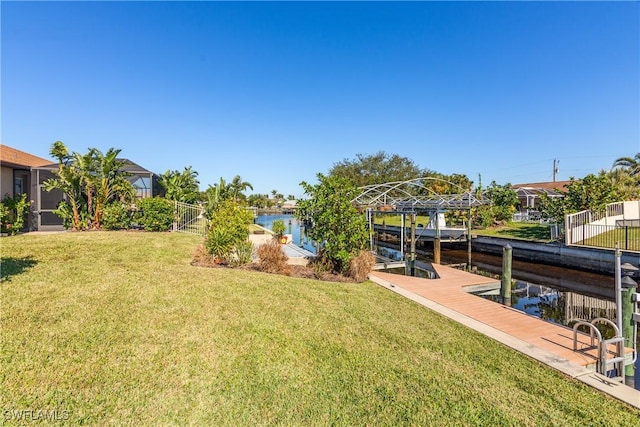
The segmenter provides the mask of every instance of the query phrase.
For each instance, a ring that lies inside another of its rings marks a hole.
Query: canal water
[[[597,317],[603,317],[616,322],[615,308],[614,279],[611,275],[604,275],[553,266],[513,260],[512,267],[512,276],[515,282],[512,291],[512,307],[530,315],[552,322],[568,326],[572,319],[593,319]],[[270,230],[274,220],[283,219],[287,228],[287,233],[291,235],[295,244],[315,253],[316,249],[314,243],[304,235],[304,227],[292,215],[261,215],[254,222]],[[471,262],[473,272],[483,275],[492,276],[499,279],[502,271],[502,257],[477,253],[472,253]],[[469,257],[465,250],[455,250],[442,248],[441,261],[443,265],[450,265],[465,268]],[[388,248],[379,248],[387,258],[401,260],[401,252]],[[640,390],[640,358],[636,363],[635,380],[636,388]],[[483,295],[478,296],[498,301],[495,295]],[[418,255],[418,259],[428,262],[432,260]],[[396,271],[401,274],[403,269]]]
[[[292,215],[283,215],[281,214],[277,215],[259,215],[254,219],[254,223],[259,225],[271,231],[274,220],[283,219],[286,229],[286,234],[291,234],[293,243],[313,253],[316,253],[316,248],[314,243],[304,234],[304,227],[299,220],[298,220]]]

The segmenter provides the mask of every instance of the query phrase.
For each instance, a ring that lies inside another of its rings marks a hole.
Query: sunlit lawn
[[[550,241],[551,237],[550,229],[548,224],[510,222],[505,225],[483,229],[473,230],[473,234],[508,238],[521,239],[545,242]]]
[[[2,239],[0,407],[4,410],[55,410],[68,412],[70,424],[156,425],[437,425],[534,426],[637,425],[640,413],[597,391],[565,377],[485,337],[371,283],[339,284],[227,269],[211,269],[189,266],[191,255],[200,238],[183,234],[130,232],[90,232],[47,235],[26,235]]]
[[[605,232],[579,243],[588,246],[606,248],[614,248],[617,243],[620,249],[635,251],[640,251],[640,228],[636,227],[632,227],[624,228],[624,227]]]
[[[549,225],[536,223],[510,222],[505,225],[473,230],[473,235],[482,235],[518,239],[550,242],[551,235]],[[401,215],[378,215],[375,219],[375,224],[382,224],[383,220],[386,225],[401,226]],[[429,217],[417,215],[416,218],[416,224],[421,224],[425,226],[429,223]],[[405,219],[405,226],[410,227],[409,219]]]

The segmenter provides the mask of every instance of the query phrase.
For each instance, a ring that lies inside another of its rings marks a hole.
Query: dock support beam
[[[501,280],[501,297],[503,305],[511,306],[511,293],[512,271],[512,248],[508,243],[503,249],[502,279]]]
[[[436,231],[434,241],[433,253],[434,255],[434,264],[441,264],[441,234],[439,216],[439,210],[435,210],[435,227]]]
[[[405,220],[406,216],[403,212],[401,215],[401,226],[400,239],[400,243],[401,259],[406,261],[405,252],[405,232],[406,228]]]
[[[625,340],[625,346],[631,348],[635,348],[634,337],[634,321],[633,316],[635,309],[635,304],[632,297],[637,288],[637,285],[633,279],[626,277],[622,280],[622,293],[621,297],[622,303],[622,325],[623,327],[621,333]],[[634,387],[635,371],[634,364],[627,364],[625,367],[625,384]]]
[[[468,249],[467,247],[468,255],[468,259],[467,268],[470,273],[472,269],[472,267],[471,263],[472,261],[472,255],[471,257],[472,251],[472,243],[471,238],[472,238],[471,234],[472,226],[472,219],[471,208],[469,208],[468,213],[468,224],[467,237]]]
[[[415,271],[416,249],[416,214],[412,212],[410,219],[410,251],[408,263],[408,272],[410,276],[415,276]]]

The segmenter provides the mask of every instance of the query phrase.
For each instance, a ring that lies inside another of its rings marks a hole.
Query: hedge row
[[[171,230],[174,219],[174,203],[167,199],[159,197],[140,199],[135,206],[128,205],[118,202],[112,203],[105,207],[102,220],[103,228],[107,230],[138,229],[143,229],[147,231],[167,231]]]

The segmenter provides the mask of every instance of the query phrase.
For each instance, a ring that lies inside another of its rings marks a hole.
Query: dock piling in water
[[[637,347],[633,341],[634,337],[634,322],[633,315],[635,311],[635,303],[633,300],[633,295],[636,291],[637,285],[634,280],[627,276],[624,276],[621,282],[622,292],[621,291],[622,319],[622,329],[621,333],[625,340],[625,346],[631,348]],[[625,381],[627,385],[634,387],[635,369],[634,364],[630,363],[625,366]]]
[[[501,295],[502,303],[506,305],[511,306],[511,293],[512,271],[512,248],[508,243],[503,249],[502,279],[501,280]]]

